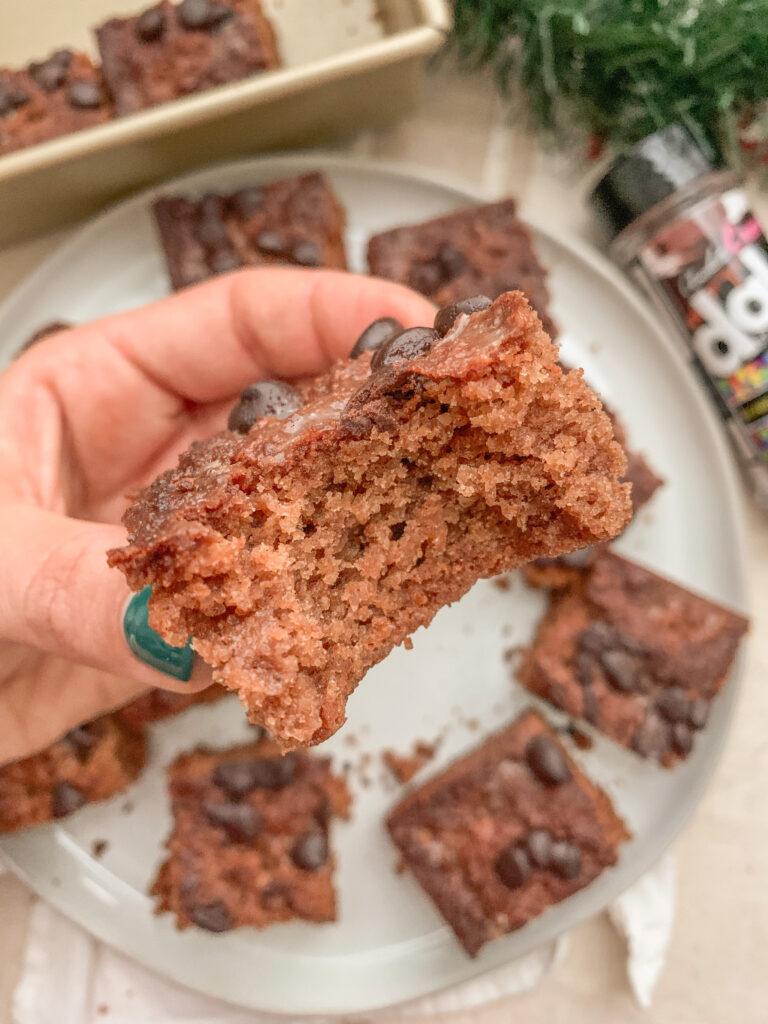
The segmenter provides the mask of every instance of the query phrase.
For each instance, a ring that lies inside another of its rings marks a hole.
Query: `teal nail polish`
[[[148,603],[151,592],[151,586],[146,586],[131,598],[124,613],[123,626],[127,642],[131,650],[139,660],[165,674],[184,682],[190,680],[194,659],[194,653],[189,643],[181,648],[168,645],[148,623]]]

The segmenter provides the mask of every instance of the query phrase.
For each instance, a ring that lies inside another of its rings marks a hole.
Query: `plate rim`
[[[240,168],[260,174],[277,174],[308,168],[331,172],[364,173],[431,186],[454,194],[460,204],[494,201],[481,188],[453,174],[408,161],[379,160],[318,150],[280,152],[230,161],[214,162],[141,191],[106,209],[77,230],[11,291],[0,305],[0,322],[26,303],[43,282],[87,246],[91,236],[129,209],[146,210],[153,197],[169,189],[195,188],[194,182],[213,172],[236,173]],[[643,303],[641,295],[622,272],[594,247],[574,233],[549,227],[545,220],[530,216],[523,203],[519,215],[534,232],[578,262],[583,264],[621,296],[671,360],[707,431],[705,442],[724,482],[725,513],[734,528],[728,542],[732,549],[735,587],[740,610],[750,610],[746,582],[746,535],[744,506],[738,474],[722,426],[703,389],[691,377],[691,368],[681,346]],[[702,763],[678,809],[673,826],[662,833],[660,844],[652,856],[639,857],[632,879],[640,878],[687,824],[705,792],[720,761],[740,692],[746,651],[743,645],[728,682],[728,697],[720,733],[710,741],[707,760]],[[401,1006],[419,998],[438,994],[499,969],[501,965],[473,961],[476,968],[455,982],[424,987],[393,1002],[377,997],[362,1004],[341,998],[325,1002],[308,1012],[305,1002],[286,1007],[284,999],[236,1003],[240,1006],[286,1016],[310,1018],[322,1014],[366,1013]],[[80,915],[74,899],[67,899],[65,889],[30,881],[21,865],[11,860],[8,865],[39,895],[94,936],[158,972],[150,951],[143,955],[133,947],[129,953],[105,935],[105,929]],[[160,975],[217,999],[227,999],[188,972],[162,968]],[[598,911],[592,907],[575,913],[562,928],[552,927],[542,941],[549,941]],[[631,882],[606,895],[603,910]],[[11,844],[13,840],[0,840],[0,850]]]

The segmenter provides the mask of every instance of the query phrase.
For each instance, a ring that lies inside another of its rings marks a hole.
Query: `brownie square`
[[[290,264],[299,266],[347,269],[343,236],[344,212],[326,179],[320,173],[310,173],[243,189],[231,195],[208,195],[199,200],[167,196],[155,202],[153,209],[172,285],[176,290],[239,267],[272,264]]]
[[[239,80],[259,71],[277,67],[279,62],[274,33],[257,0],[183,0],[179,4],[163,1],[134,17],[110,19],[96,30],[105,81],[114,98],[116,115],[124,115],[222,84]]]
[[[238,692],[250,718],[288,747],[320,743],[343,724],[347,699],[367,670],[476,582],[542,555],[555,555],[610,538],[630,519],[629,488],[619,482],[625,461],[598,400],[579,373],[562,371],[554,348],[521,292],[503,295],[488,308],[459,318],[443,337],[427,326],[397,333],[376,350],[342,360],[309,383],[261,382],[248,387],[230,416],[230,429],[196,445],[138,497],[125,516],[130,543],[108,555],[136,590],[151,583],[150,622],[170,644],[193,638],[195,649],[213,669],[213,679]]]
[[[474,957],[486,942],[508,934],[593,881],[607,867],[616,863],[619,846],[630,834],[605,793],[572,761],[553,729],[535,712],[529,710],[507,727],[402,800],[389,815],[386,824],[406,866],[433,901],[467,952]]]
[[[138,727],[178,715],[193,706],[216,701],[229,694],[227,690],[214,684],[199,692],[186,694],[155,688],[121,708],[116,714],[125,722],[133,726]]]
[[[401,227],[373,236],[368,243],[368,262],[372,274],[406,284],[441,306],[447,305],[481,293],[493,299],[505,291],[522,290],[540,317],[544,328],[551,338],[556,338],[557,328],[549,313],[549,295],[546,272],[538,260],[529,230],[517,217],[515,201],[508,199],[503,201],[462,210],[419,224]]]
[[[13,832],[66,816],[86,804],[106,799],[121,791],[137,778],[145,764],[145,745],[143,731],[131,726],[112,713],[68,732],[62,739],[38,753],[0,768],[0,834]]]
[[[347,816],[350,798],[344,782],[330,773],[330,760],[294,752],[281,757],[277,745],[264,738],[258,742],[219,752],[199,749],[178,758],[168,770],[174,827],[167,844],[168,855],[151,890],[158,900],[158,912],[173,912],[179,928],[194,926],[216,933],[247,925],[259,928],[296,918],[318,923],[335,920],[334,858],[329,841],[330,818]]]
[[[21,70],[0,69],[0,155],[5,154],[107,121],[112,117],[112,105],[99,71],[85,54],[65,49],[56,52],[42,62],[36,62]]]
[[[711,703],[726,682],[740,642],[748,627],[748,620],[602,547],[592,554],[586,565],[571,567],[571,581],[550,595],[550,606],[520,667],[519,680],[525,687],[575,717],[581,717],[624,746],[669,768],[689,755],[696,733],[706,725]]]

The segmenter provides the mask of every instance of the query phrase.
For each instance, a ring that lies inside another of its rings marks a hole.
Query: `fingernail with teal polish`
[[[168,645],[148,623],[148,603],[151,592],[151,586],[146,586],[131,598],[124,614],[123,627],[127,642],[131,650],[137,658],[158,671],[184,682],[190,679],[194,661],[194,653],[189,643],[182,647]]]

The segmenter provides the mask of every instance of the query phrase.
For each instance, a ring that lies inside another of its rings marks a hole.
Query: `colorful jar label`
[[[639,259],[646,273],[660,288],[667,304],[688,337],[692,353],[741,437],[755,456],[768,461],[768,242],[748,205],[744,191],[736,188],[718,197],[705,200],[660,231],[640,250]]]

